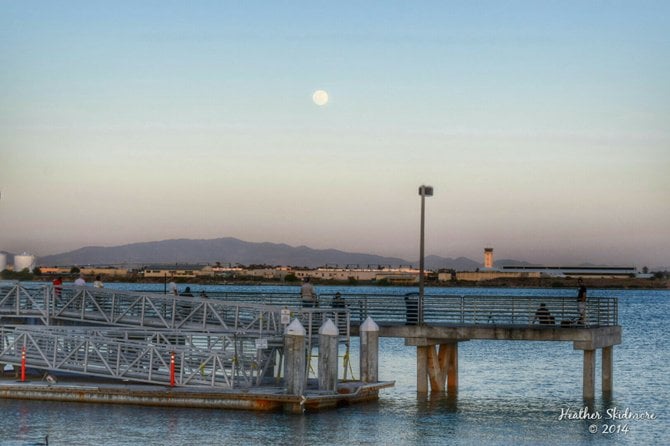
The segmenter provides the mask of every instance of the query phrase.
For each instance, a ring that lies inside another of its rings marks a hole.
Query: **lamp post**
[[[423,185],[419,187],[419,194],[421,197],[421,213],[420,236],[420,244],[419,289],[418,314],[418,324],[423,326],[424,320],[424,244],[425,210],[425,197],[433,196],[433,187]]]

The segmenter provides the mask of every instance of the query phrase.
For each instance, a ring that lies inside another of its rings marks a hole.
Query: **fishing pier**
[[[395,384],[378,379],[379,337],[402,337],[407,345],[417,348],[417,392],[458,391],[458,343],[473,340],[569,341],[584,354],[583,397],[595,397],[595,353],[602,349],[602,386],[604,393],[613,390],[613,346],[622,342],[616,298],[589,298],[585,313],[581,313],[574,298],[553,297],[423,296],[424,319],[419,323],[415,295],[344,295],[345,306],[339,306],[332,295],[321,295],[319,308],[301,308],[298,293],[211,293],[210,297],[190,297],[83,287],[0,283],[0,364],[11,364],[21,375],[21,381],[0,380],[0,397],[51,400],[304,412],[377,399],[380,391]],[[352,336],[360,336],[359,380],[350,377],[349,349]],[[538,319],[536,311],[540,301],[550,310],[554,324]],[[36,370],[45,378],[39,381],[26,380],[26,370]],[[339,353],[342,349],[346,352],[340,362]]]

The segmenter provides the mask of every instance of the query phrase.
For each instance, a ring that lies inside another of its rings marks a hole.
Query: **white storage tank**
[[[6,268],[7,270],[7,255],[4,253],[0,253],[0,272],[5,270]]]
[[[29,272],[32,272],[35,266],[35,256],[29,254],[25,252],[19,255],[15,255],[14,260],[14,272],[20,272],[27,268]]]

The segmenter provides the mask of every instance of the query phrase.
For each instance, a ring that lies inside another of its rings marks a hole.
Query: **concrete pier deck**
[[[622,331],[621,326],[587,327],[563,327],[556,325],[552,326],[502,325],[457,326],[449,325],[427,325],[423,326],[381,323],[380,328],[380,337],[393,337],[416,341],[410,341],[410,345],[415,345],[421,339],[435,339],[451,341],[486,340],[541,341],[572,341],[578,350],[601,348],[621,343]],[[353,334],[357,334],[355,330],[352,330]]]
[[[449,324],[443,325],[407,325],[393,324],[380,324],[379,337],[404,338],[407,346],[417,347],[417,392],[426,394],[427,390],[457,392],[458,384],[458,342],[474,340],[541,341],[573,342],[574,350],[583,350],[583,398],[592,400],[595,395],[596,365],[596,350],[602,349],[601,376],[603,393],[610,393],[613,389],[613,347],[622,343],[622,327],[618,325],[592,327],[588,326],[534,325],[467,325],[461,326]]]

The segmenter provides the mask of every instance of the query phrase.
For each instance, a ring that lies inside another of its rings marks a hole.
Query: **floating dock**
[[[351,369],[348,361],[351,329],[349,311],[343,308],[308,308],[222,301],[214,299],[127,292],[86,287],[50,286],[25,287],[20,284],[0,285],[0,364],[13,364],[13,379],[0,381],[0,398],[100,403],[270,411],[279,410],[295,413],[328,409],[378,399],[380,389],[393,386],[394,382],[378,380],[378,326],[372,322],[366,326],[372,331],[360,347],[365,356],[358,380],[347,374]],[[343,345],[346,350],[341,364],[338,352]],[[319,369],[312,369],[313,358]],[[343,376],[337,376],[342,364]]]
[[[67,381],[50,384],[42,380],[27,381],[23,382],[5,378],[0,381],[0,398],[30,400],[107,404],[122,404],[148,406],[266,411],[281,411],[293,413],[315,412],[365,402],[377,400],[381,389],[394,386],[394,382],[365,383],[355,381],[338,384],[337,393],[314,391],[308,391],[303,395],[291,395],[286,393],[286,389],[278,387],[256,387],[243,390],[232,390],[186,387],[168,387],[155,385],[130,383],[122,384],[111,382],[72,379]]]

